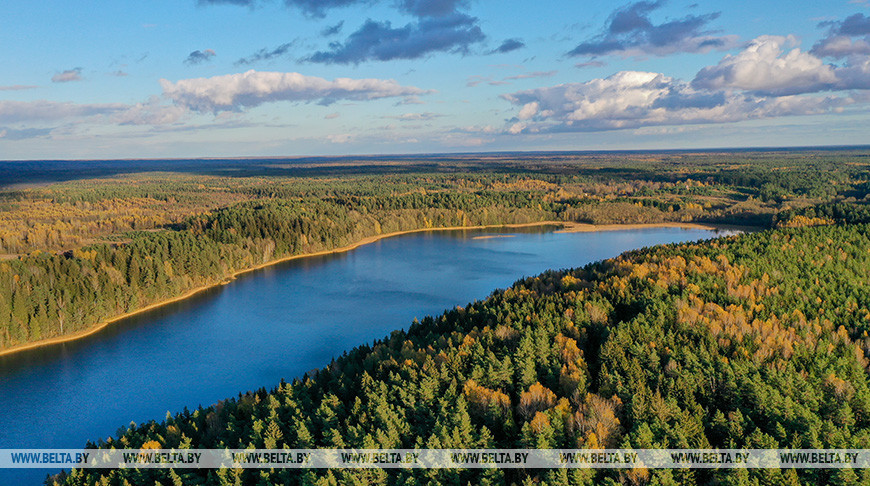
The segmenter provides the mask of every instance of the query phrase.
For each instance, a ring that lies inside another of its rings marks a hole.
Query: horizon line
[[[0,159],[0,163],[29,162],[90,162],[133,161],[219,161],[242,160],[293,160],[308,159],[335,160],[359,158],[364,159],[401,159],[415,157],[462,157],[522,154],[545,154],[560,155],[583,154],[633,154],[656,153],[711,153],[808,151],[865,150],[870,149],[870,144],[841,145],[771,146],[719,147],[695,148],[639,149],[582,149],[560,150],[513,150],[470,152],[430,152],[408,153],[383,153],[332,155],[274,155],[252,156],[214,156],[192,157],[132,157],[106,158],[69,158]]]

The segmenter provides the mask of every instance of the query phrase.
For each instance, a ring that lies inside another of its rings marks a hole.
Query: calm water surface
[[[275,386],[283,378],[288,380],[328,364],[331,359],[360,344],[382,338],[394,329],[407,328],[412,320],[486,297],[493,289],[506,287],[519,279],[552,268],[575,267],[644,246],[712,237],[724,232],[666,228],[587,233],[552,233],[538,229],[496,238],[475,238],[493,233],[474,231],[420,233],[382,240],[347,253],[296,260],[245,275],[229,284],[119,323],[91,337],[0,359],[0,448],[79,448],[88,440],[104,439],[130,423],[164,418],[167,412],[207,405],[247,390]],[[46,470],[0,470],[0,484],[38,484],[45,476]]]

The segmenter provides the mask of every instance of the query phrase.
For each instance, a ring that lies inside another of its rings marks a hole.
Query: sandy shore
[[[673,227],[691,229],[720,229],[724,227],[691,223],[627,224],[597,225],[559,221],[543,221],[534,223],[478,226],[427,228],[389,233],[364,238],[356,243],[335,249],[284,257],[235,272],[222,282],[198,287],[179,296],[157,302],[133,311],[113,317],[87,329],[70,334],[14,346],[0,351],[1,356],[72,341],[92,335],[119,321],[166,305],[184,300],[204,291],[227,283],[240,275],[291,260],[346,252],[380,240],[397,236],[415,233],[439,231],[509,228],[519,228],[550,225],[563,226],[557,233],[608,231],[663,227]],[[487,235],[476,238],[485,238],[504,237],[508,235]]]

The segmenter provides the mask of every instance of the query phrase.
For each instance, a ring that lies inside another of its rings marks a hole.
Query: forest
[[[130,425],[108,440],[87,444],[92,448],[588,448],[870,448],[870,335],[870,225],[842,223],[774,229],[694,243],[652,247],[572,270],[552,271],[522,280],[479,301],[426,318],[369,345],[360,346],[305,376],[221,401],[212,406],[168,414],[164,421]],[[771,485],[868,484],[870,471],[845,469],[625,470],[418,469],[410,470],[255,470],[251,469],[175,470],[120,469],[116,470],[76,470],[52,477],[46,484],[81,485],[173,484],[177,485],[502,484],[532,485],[683,484]]]
[[[17,174],[0,181],[0,351],[87,330],[106,320],[230,279],[235,273],[285,257],[341,248],[368,237],[410,230],[546,222],[607,224],[680,222],[743,225],[745,235],[635,251],[578,269],[553,271],[519,281],[485,299],[422,320],[379,341],[359,346],[316,371],[204,407],[168,414],[164,421],[123,426],[112,438],[87,444],[98,448],[715,448],[869,448],[870,434],[870,304],[870,163],[866,151],[844,149],[755,152],[563,153],[351,159],[120,162],[23,164]],[[120,470],[71,470],[48,478],[50,485],[481,484],[655,484],[867,484],[867,470],[377,470]]]
[[[105,321],[231,278],[237,272],[289,256],[339,248],[367,237],[408,230],[557,221],[600,224],[629,223],[696,222],[764,227],[794,227],[867,221],[870,196],[870,160],[859,150],[785,152],[553,154],[515,154],[405,158],[217,161],[93,162],[19,163],[18,177],[10,170],[0,182],[0,351],[85,331]],[[21,183],[21,173],[44,183]]]

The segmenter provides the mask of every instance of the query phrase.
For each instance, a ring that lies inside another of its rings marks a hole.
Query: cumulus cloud
[[[203,63],[209,60],[216,55],[215,51],[211,49],[205,49],[203,50],[196,50],[190,53],[186,59],[185,59],[184,63],[188,65],[195,65]]]
[[[285,55],[295,43],[295,41],[283,44],[272,49],[263,48],[251,55],[240,59],[235,62],[236,65],[244,65],[251,64],[262,61],[266,61]]]
[[[827,37],[821,40],[814,45],[811,52],[817,55],[824,57],[843,58],[854,54],[865,55],[870,54],[870,42],[867,38],[859,39],[853,39],[848,36],[843,36],[838,35]]]
[[[744,50],[735,55],[728,55],[715,66],[706,67],[700,71],[692,82],[693,87],[707,89],[736,89],[755,92],[756,94],[781,95],[843,90],[870,89],[870,56],[854,54],[850,55],[848,61],[841,65],[827,64],[812,52],[803,52],[798,48],[786,49],[786,46],[793,46],[798,42],[793,37],[763,36],[753,40]]]
[[[59,102],[42,100],[24,102],[20,101],[0,101],[0,123],[37,122],[48,122],[75,117],[85,117],[111,114],[126,109],[127,105],[118,103],[96,104],[79,104],[68,102]]]
[[[203,78],[181,80],[174,83],[164,79],[160,81],[165,97],[171,100],[178,106],[202,113],[217,113],[223,111],[239,111],[269,102],[288,101],[317,102],[326,105],[339,100],[369,100],[392,97],[409,97],[430,92],[415,87],[401,86],[393,80],[340,78],[330,81],[322,78],[307,76],[297,73],[269,72],[259,72],[251,70],[243,73]]]
[[[81,78],[82,67],[76,67],[56,74],[52,76],[51,81],[57,83],[79,81],[83,78]]]
[[[698,73],[692,83],[693,87],[711,89],[733,88],[779,95],[783,95],[812,92],[830,89],[837,84],[837,78],[833,67],[812,54],[803,51],[796,47],[784,53],[785,46],[797,44],[793,37],[771,36],[762,36],[753,40],[748,47],[736,55],[727,55],[715,66],[706,67]]]
[[[518,114],[518,118],[521,120],[526,120],[530,119],[536,115],[539,111],[540,106],[538,101],[531,101],[524,104]]]
[[[723,123],[774,117],[829,113],[855,102],[851,97],[831,97],[789,96],[767,97],[744,93],[698,90],[688,84],[659,73],[626,71],[617,73],[607,78],[597,79],[584,83],[574,83],[517,92],[503,97],[519,108],[518,116],[509,122],[507,133],[530,133],[610,130],[667,125]]]
[[[677,20],[656,24],[650,19],[650,14],[663,5],[663,0],[653,2],[647,1],[637,2],[617,10],[611,15],[603,32],[599,35],[578,44],[575,48],[568,52],[568,56],[582,56],[591,57],[605,55],[636,56],[644,56],[648,55],[663,56],[679,52],[707,52],[714,49],[726,50],[735,46],[737,42],[737,36],[718,36],[704,29],[708,24],[720,16],[719,12],[702,15],[689,15]]]
[[[829,21],[820,23],[819,27],[828,27],[828,36],[816,43],[810,51],[816,55],[824,57],[843,58],[854,55],[870,55],[870,18],[861,13],[850,15],[842,21]]]
[[[329,50],[316,52],[305,59],[311,62],[333,64],[354,64],[371,60],[384,61],[398,59],[416,59],[435,52],[467,52],[471,45],[482,41],[486,38],[477,24],[477,18],[458,13],[443,17],[423,19],[398,28],[393,28],[390,22],[379,22],[369,19],[343,43],[332,43]]]
[[[488,52],[488,54],[497,54],[506,53],[520,49],[525,47],[525,43],[521,39],[512,38],[504,41],[496,48]]]

